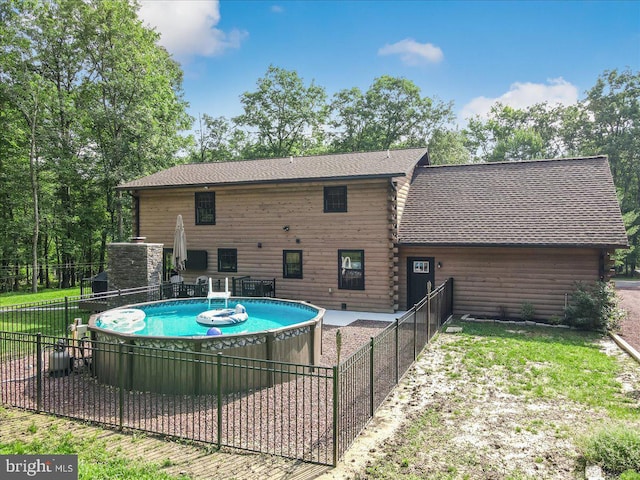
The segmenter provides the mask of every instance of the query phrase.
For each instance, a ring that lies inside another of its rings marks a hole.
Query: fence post
[[[370,340],[370,395],[370,419],[374,414],[374,396],[375,392],[374,383],[374,337],[371,337]]]
[[[37,332],[36,343],[37,356],[36,363],[37,374],[36,379],[37,379],[36,392],[37,412],[40,412],[42,408],[42,353],[42,334]]]
[[[417,344],[416,346],[417,338],[417,307],[418,306],[414,305],[413,310],[413,359],[414,361],[417,357]]]
[[[427,283],[427,342],[428,344],[431,338],[431,316],[432,286],[430,281],[428,282]]]
[[[339,452],[339,384],[340,386],[339,378],[339,365],[333,366],[333,467],[337,467]]]
[[[69,334],[67,328],[70,324],[69,315],[69,301],[67,296],[65,296],[64,299],[64,324],[63,326],[65,333],[66,331],[65,335],[68,336]]]
[[[223,406],[222,397],[222,353],[218,352],[216,357],[217,361],[216,369],[217,373],[216,375],[217,385],[216,384],[217,390],[217,438],[218,450],[220,450],[222,445],[222,404]]]
[[[124,385],[125,381],[124,370],[124,342],[120,341],[118,345],[118,374],[120,379],[119,392],[119,429],[122,430],[124,421],[124,392],[125,388]]]
[[[453,314],[454,304],[454,291],[453,289],[454,285],[454,281],[453,277],[450,277],[449,280],[449,286],[448,284],[449,290],[449,295],[450,301],[449,310],[448,314],[451,315]]]
[[[400,363],[399,355],[400,351],[399,344],[399,318],[396,318],[395,323],[395,384],[397,385],[399,381],[399,361]]]

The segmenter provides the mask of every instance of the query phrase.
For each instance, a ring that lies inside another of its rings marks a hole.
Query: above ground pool
[[[223,335],[234,335],[278,329],[314,319],[319,313],[320,309],[304,303],[262,299],[230,299],[226,302],[220,299],[210,300],[205,299],[173,300],[143,304],[106,311],[99,315],[94,326],[120,333],[134,334],[138,336],[178,337],[189,336],[206,336],[211,326],[200,325],[197,320],[198,315],[211,310],[234,309],[239,304],[245,307],[248,317],[246,321],[233,325],[217,326]]]
[[[124,386],[129,389],[165,393],[202,393],[216,387],[215,354],[257,360],[266,360],[301,365],[314,365],[319,361],[322,335],[321,330],[325,310],[303,302],[266,298],[243,298],[234,297],[227,299],[177,299],[135,304],[109,310],[95,315],[90,319],[89,326],[93,341],[93,369],[98,381],[106,384]],[[213,327],[199,324],[197,317],[205,312],[216,315],[214,311],[226,308],[235,310],[239,303],[249,316],[238,324]],[[252,369],[241,370],[246,378],[236,378],[239,370],[234,369],[234,389],[243,390],[262,387],[273,383],[273,375],[266,374],[261,366],[259,371]]]

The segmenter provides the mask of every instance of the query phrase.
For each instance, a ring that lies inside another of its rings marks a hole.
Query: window
[[[215,216],[215,192],[195,192],[195,211],[196,225],[215,225],[216,221]]]
[[[347,186],[335,186],[333,187],[324,187],[324,213],[341,212],[347,212]]]
[[[237,249],[218,249],[218,272],[237,272]]]
[[[283,250],[283,278],[296,278],[300,279],[303,278],[302,271],[302,250]]]
[[[360,290],[364,290],[364,250],[338,250],[338,287],[341,289]]]
[[[419,260],[421,261],[413,261],[413,273],[422,273],[426,274],[430,273],[429,262],[430,261],[425,261]]]

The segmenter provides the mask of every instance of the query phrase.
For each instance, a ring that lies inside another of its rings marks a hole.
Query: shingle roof
[[[607,158],[602,156],[585,158],[448,166],[435,166],[416,169],[399,229],[399,244],[454,246],[564,246],[625,247],[628,243]]]
[[[293,157],[229,162],[186,164],[176,166],[120,185],[119,189],[127,190],[205,185],[240,184],[351,178],[390,177],[409,174],[413,168],[427,153],[427,148],[416,148],[399,150],[352,153],[303,157]]]

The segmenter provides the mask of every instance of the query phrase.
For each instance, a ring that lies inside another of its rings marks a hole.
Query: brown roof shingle
[[[453,246],[565,246],[624,247],[628,245],[627,238],[607,158],[603,157],[447,166],[435,166],[416,169],[399,229],[399,244]]]
[[[350,178],[389,177],[407,175],[413,168],[427,153],[426,147],[400,150],[323,155],[304,157],[294,157],[212,163],[183,164],[119,185],[119,189],[128,190],[206,185],[264,183],[294,181],[305,181]]]

